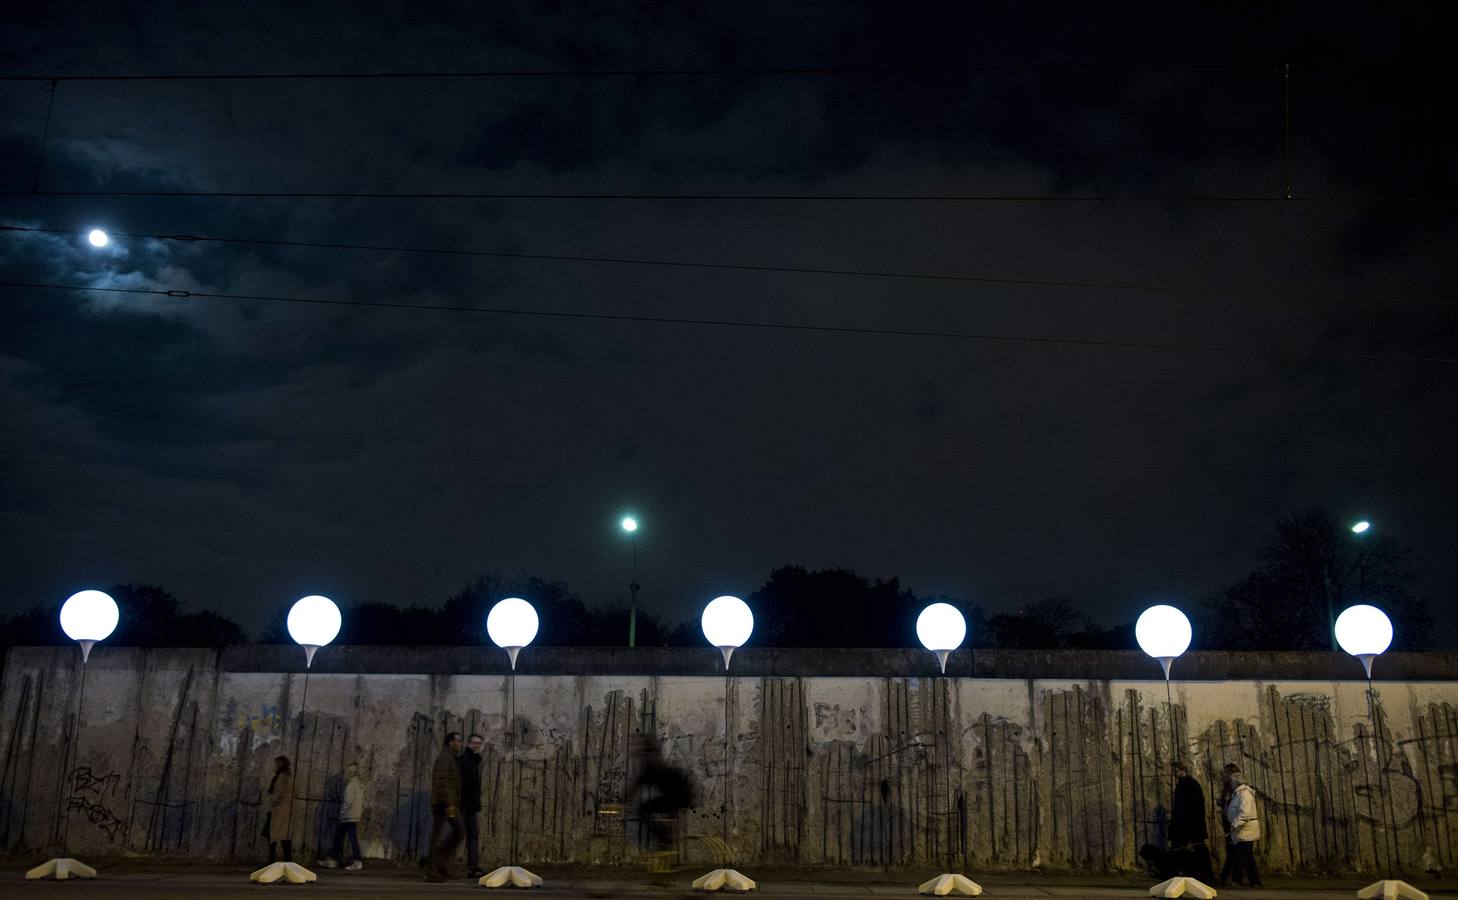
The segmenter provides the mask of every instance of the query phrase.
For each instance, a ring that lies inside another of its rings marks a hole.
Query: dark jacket
[[[461,785],[460,770],[456,756],[449,747],[442,747],[440,753],[433,764],[430,797],[431,807],[457,807],[461,796]]]
[[[1179,848],[1208,839],[1205,800],[1202,787],[1192,776],[1187,775],[1178,779],[1174,790],[1169,827],[1169,841],[1171,848]]]
[[[460,807],[463,812],[473,813],[482,809],[482,790],[481,775],[482,757],[468,749],[459,756],[460,786]]]

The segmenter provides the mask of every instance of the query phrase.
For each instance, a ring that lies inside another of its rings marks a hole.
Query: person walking
[[[462,830],[459,815],[459,805],[461,793],[461,782],[458,758],[461,751],[461,738],[459,732],[448,732],[445,738],[443,746],[433,765],[430,796],[433,823],[430,850],[426,868],[426,880],[435,883],[447,881],[446,871],[462,839]]]
[[[342,864],[346,871],[362,871],[362,856],[358,839],[357,828],[362,819],[364,804],[364,788],[358,763],[350,763],[346,771],[347,780],[329,858],[320,858],[317,864],[328,869]],[[350,863],[345,866],[343,857],[344,841],[348,837],[353,855]]]
[[[1255,793],[1238,769],[1230,774],[1232,787],[1230,800],[1225,811],[1225,817],[1229,827],[1229,856],[1232,879],[1238,884],[1244,879],[1249,887],[1263,887],[1254,856],[1254,842],[1260,838],[1260,830]]]
[[[1224,886],[1228,884],[1233,870],[1234,861],[1230,852],[1229,831],[1226,815],[1226,809],[1230,802],[1233,791],[1232,774],[1240,769],[1235,763],[1227,763],[1223,769],[1221,788],[1216,804],[1216,810],[1222,829],[1222,834],[1225,838],[1223,850],[1224,858],[1221,871],[1216,882],[1216,886]]]
[[[678,819],[683,809],[693,806],[695,799],[693,785],[686,771],[669,763],[661,754],[655,735],[640,732],[636,742],[640,768],[638,776],[627,794],[643,797],[638,810],[641,820],[647,825],[650,851],[648,861],[650,870],[661,874],[670,868],[675,850]]]
[[[1170,850],[1177,856],[1180,874],[1193,877],[1207,884],[1212,884],[1214,880],[1208,843],[1205,798],[1201,785],[1191,775],[1186,764],[1182,760],[1172,764],[1176,782],[1173,794],[1169,827]]]
[[[482,780],[481,773],[484,739],[482,735],[473,733],[468,738],[466,748],[459,760],[461,790],[460,795],[459,810],[465,833],[468,873],[470,878],[478,878],[485,874],[480,867],[480,845],[479,836],[480,814],[482,807]]]
[[[293,800],[293,778],[288,757],[281,755],[275,758],[275,771],[270,782],[267,794],[268,808],[266,831],[269,842],[269,861],[292,862],[291,819]],[[278,851],[281,844],[282,856]]]

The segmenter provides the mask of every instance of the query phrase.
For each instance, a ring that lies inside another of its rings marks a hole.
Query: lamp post
[[[81,720],[86,682],[86,667],[91,650],[97,642],[111,636],[119,621],[119,610],[113,598],[100,590],[84,590],[69,597],[62,606],[59,617],[62,630],[69,638],[78,642],[81,652],[80,679],[77,704],[72,734],[60,776],[67,781],[71,776],[71,760],[76,758],[81,734]],[[65,880],[71,877],[94,878],[98,874],[94,868],[68,856],[69,801],[63,789],[58,814],[61,819],[61,854],[27,871],[26,879],[33,880],[49,877]]]
[[[1372,678],[1372,667],[1375,659],[1389,648],[1393,637],[1393,629],[1389,617],[1381,610],[1371,605],[1359,604],[1345,609],[1335,620],[1334,633],[1341,648],[1362,663],[1367,679],[1366,695],[1369,721],[1375,739],[1379,741],[1375,746],[1381,747]],[[1368,898],[1427,900],[1427,894],[1403,881],[1395,879],[1383,879],[1365,887],[1357,895],[1364,900]],[[1369,820],[1375,821],[1370,789],[1368,793]],[[1376,837],[1374,825],[1373,843],[1375,860]],[[1378,764],[1383,763],[1378,749]]]
[[[291,638],[305,650],[306,668],[299,714],[299,722],[293,759],[298,764],[305,719],[310,672],[315,655],[320,648],[329,644],[338,636],[342,623],[342,616],[336,604],[328,598],[320,595],[310,595],[300,599],[291,607],[286,623]],[[267,884],[283,879],[290,883],[299,884],[317,880],[316,874],[300,864],[290,861],[272,862],[250,874],[250,881]],[[297,791],[290,801],[290,835],[293,831],[293,806]],[[301,842],[300,853],[306,851]]]
[[[1176,763],[1183,759],[1183,743],[1178,734],[1170,680],[1172,663],[1187,650],[1192,640],[1192,628],[1188,617],[1180,610],[1172,606],[1160,604],[1146,609],[1136,621],[1135,638],[1142,651],[1160,662],[1166,684],[1167,706]],[[1176,876],[1150,888],[1150,896],[1173,898],[1185,896],[1206,899],[1216,897],[1216,890],[1193,877]]]
[[[1329,548],[1333,558],[1322,568],[1323,591],[1328,611],[1328,634],[1331,650],[1336,651],[1340,644],[1335,631],[1336,614],[1335,608],[1337,585],[1333,580],[1333,571],[1337,566],[1336,558],[1337,546],[1334,540]],[[1360,519],[1350,523],[1349,532],[1360,540],[1369,534],[1372,526],[1370,520]],[[1363,551],[1359,550],[1356,559],[1351,565],[1357,569],[1359,580],[1358,590],[1360,596],[1366,593]],[[1344,581],[1350,571],[1349,567],[1337,575]]]
[[[487,617],[487,632],[492,642],[507,652],[511,667],[508,676],[508,766],[511,771],[511,863],[497,868],[479,878],[478,885],[489,888],[508,886],[523,888],[541,887],[543,879],[517,864],[519,849],[518,833],[519,781],[520,771],[515,751],[517,731],[516,716],[516,664],[520,651],[532,641],[538,632],[539,618],[531,604],[522,598],[506,598],[494,605]]]
[[[959,648],[965,639],[967,630],[965,618],[959,610],[947,603],[933,603],[922,610],[917,619],[916,630],[918,638],[925,648],[936,656],[940,669],[943,706],[942,713],[944,725],[943,753],[944,759],[944,790],[948,806],[947,871],[919,885],[918,893],[944,896],[953,892],[977,897],[983,893],[980,885],[961,874],[955,872],[955,851],[953,846],[951,810],[953,806],[950,772],[950,750],[951,738],[949,693],[950,685],[945,673],[946,665],[951,652]]]
[[[730,819],[733,795],[733,773],[731,751],[731,706],[732,696],[729,666],[733,651],[744,644],[752,634],[754,621],[752,611],[740,598],[725,595],[715,598],[705,608],[701,617],[701,628],[709,643],[720,650],[725,665],[724,802],[722,813],[722,837],[726,857],[724,867],[715,869],[693,881],[692,886],[695,890],[713,891],[725,888],[736,891],[756,890],[756,882],[734,869],[732,847],[730,843]]]
[[[625,516],[620,523],[623,531],[629,534],[630,538],[632,559],[632,573],[630,583],[630,615],[628,637],[628,647],[633,649],[636,645],[636,630],[637,596],[640,586],[637,575],[636,534],[639,528],[639,522],[635,516]]]

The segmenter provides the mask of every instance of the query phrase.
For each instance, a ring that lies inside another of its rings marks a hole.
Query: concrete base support
[[[732,868],[716,869],[693,881],[692,889],[707,891],[726,890],[740,892],[754,891],[757,887],[756,882]]]
[[[501,866],[481,877],[478,881],[479,886],[490,888],[496,888],[508,886],[519,888],[531,888],[543,886],[543,879],[520,866]]]
[[[51,859],[27,871],[25,876],[27,880],[34,880],[52,877],[58,880],[65,880],[72,877],[81,878],[94,878],[98,875],[95,869],[73,858],[66,857]]]
[[[294,884],[301,884],[317,881],[317,875],[296,862],[274,862],[251,873],[250,880],[262,884],[269,884],[282,880]]]
[[[1383,880],[1374,883],[1358,891],[1357,896],[1361,900],[1428,900],[1428,894],[1400,880]]]
[[[937,896],[944,896],[953,892],[969,896],[980,896],[983,892],[981,886],[960,874],[942,874],[920,885],[918,889],[919,893]]]
[[[1209,900],[1217,895],[1217,890],[1192,877],[1178,876],[1155,885],[1149,889],[1149,896],[1154,897],[1168,898],[1191,897],[1200,900]]]

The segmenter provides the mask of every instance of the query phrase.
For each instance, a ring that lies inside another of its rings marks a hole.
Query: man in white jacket
[[[1238,884],[1245,880],[1250,887],[1263,887],[1254,856],[1254,842],[1260,838],[1260,828],[1255,793],[1240,771],[1236,770],[1228,776],[1234,788],[1224,811],[1229,830],[1229,849],[1232,880]]]
[[[363,868],[362,859],[357,833],[358,824],[362,819],[364,804],[364,788],[358,763],[351,763],[347,768],[347,781],[344,792],[330,858],[318,860],[318,865],[328,868],[343,864],[344,838],[348,837],[353,855],[351,863],[343,867],[348,871],[358,871]]]

